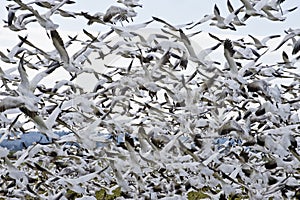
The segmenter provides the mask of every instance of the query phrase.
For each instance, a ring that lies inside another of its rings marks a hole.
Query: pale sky
[[[226,4],[227,0],[187,0],[183,1],[179,0],[143,0],[144,6],[139,14],[138,19],[145,20],[153,15],[164,18],[172,23],[177,24],[189,22],[196,22],[200,19],[206,14],[212,14],[215,3],[219,8],[222,16],[226,16],[228,12]],[[245,35],[249,34],[260,35],[268,35],[277,33],[283,33],[283,31],[291,27],[297,28],[299,24],[300,14],[300,10],[298,9],[292,13],[288,14],[288,19],[284,22],[271,22],[265,19],[261,19],[257,20],[250,19],[247,23],[247,27],[238,27],[236,32],[230,30],[231,34],[240,34]],[[296,6],[300,7],[300,1],[293,0],[291,1],[287,1],[282,4],[282,9],[284,10],[289,9]],[[230,0],[235,9],[242,5],[239,0]],[[206,31],[211,31],[221,33],[228,33],[228,31],[221,31],[215,27],[211,28],[211,27]],[[201,31],[201,25],[197,28]]]
[[[182,24],[190,22],[196,22],[202,18],[205,14],[212,14],[214,5],[217,4],[220,10],[222,16],[226,17],[229,14],[226,6],[226,0],[142,0],[143,8],[137,8],[138,15],[134,22],[139,23],[151,20],[153,15],[165,20],[174,25]],[[247,22],[247,26],[241,27],[236,27],[238,31],[221,30],[215,27],[208,26],[209,22],[202,26],[197,26],[193,31],[211,32],[218,35],[225,34],[223,38],[228,36],[228,34],[238,35],[236,37],[245,37],[249,34],[257,36],[263,36],[279,34],[285,35],[284,30],[291,28],[299,28],[300,9],[298,9],[291,13],[287,14],[287,20],[283,22],[272,22],[262,18],[250,19]],[[11,48],[19,42],[18,35],[24,36],[28,34],[28,40],[33,42],[37,45],[48,51],[54,50],[52,42],[47,36],[45,31],[38,26],[30,25],[27,30],[14,33],[7,28],[2,28],[5,24],[1,19],[0,24],[0,50],[3,52]],[[66,34],[75,36],[78,32],[82,34],[82,29],[98,31],[104,32],[104,25],[93,24],[93,27],[86,25],[86,21],[81,17],[74,19],[68,18],[62,21],[60,16],[53,16],[50,18],[61,26],[57,28],[63,39],[67,40]],[[79,0],[75,5],[65,5],[62,9],[70,10],[77,12],[83,11],[88,12],[92,15],[98,12],[104,13],[111,4],[116,4],[114,0]],[[286,10],[296,6],[300,7],[300,0],[291,0],[283,3],[281,9]],[[199,44],[203,48],[212,46],[212,44],[207,44],[207,35],[203,34],[203,37],[198,37]],[[7,18],[7,13],[5,7],[7,2],[0,5],[0,18],[6,20]],[[269,55],[273,62],[277,62],[275,60],[281,59],[281,55],[275,54]],[[231,0],[231,2],[235,8],[242,5],[241,4],[240,0]],[[216,52],[217,59],[223,57],[220,52]],[[1,67],[5,70],[6,63],[1,62]],[[25,2],[34,1],[32,0],[22,0]],[[282,39],[278,39],[277,43]],[[63,74],[59,74],[60,76],[64,76]],[[160,23],[158,27],[162,26]],[[11,65],[7,67],[13,67]]]
[[[141,0],[142,8],[137,8],[138,15],[135,19],[135,23],[140,23],[151,20],[153,15],[154,16],[161,18],[174,25],[182,24],[190,22],[196,22],[201,19],[204,15],[213,13],[213,8],[216,3],[219,8],[222,16],[226,17],[229,14],[226,5],[227,0],[145,0]],[[193,29],[194,32],[201,30],[204,32],[211,32],[218,35],[223,34],[227,36],[228,34],[236,35],[240,38],[245,37],[249,34],[257,36],[264,36],[278,34],[285,35],[284,30],[291,28],[299,28],[300,10],[299,8],[291,13],[287,14],[287,20],[283,22],[272,22],[263,18],[247,19],[247,26],[237,27],[237,31],[221,30],[215,27],[210,27],[208,22],[203,25],[198,26]],[[0,26],[0,50],[3,52],[15,45],[19,42],[18,35],[24,36],[28,34],[28,41],[34,41],[37,46],[42,45],[43,49],[54,50],[51,39],[47,37],[46,32],[37,25],[32,24],[28,26],[28,30],[16,32],[14,33],[7,28],[3,28],[4,23],[1,19]],[[63,39],[67,38],[66,34],[74,36],[78,33],[82,34],[82,28],[91,31],[104,31],[104,25],[93,24],[93,26],[89,26],[85,23],[88,22],[82,17],[78,17],[75,19],[70,18],[62,19],[60,15],[55,15],[50,18],[61,26],[58,29]],[[88,12],[92,15],[98,12],[104,13],[110,5],[117,5],[116,0],[79,0],[76,4],[68,5],[64,5],[62,8],[66,10],[70,10],[76,12]],[[282,4],[282,9],[285,10],[290,9],[296,6],[300,7],[300,1],[296,0],[286,1]],[[5,20],[7,17],[6,5],[11,3],[11,1],[1,5],[0,10],[0,18]],[[230,0],[235,9],[243,4],[239,0]],[[200,41],[202,49],[207,44],[205,39]],[[23,0],[23,2],[29,2],[35,0]],[[159,23],[157,27],[163,27]],[[155,26],[155,24],[151,24],[151,26]],[[40,12],[43,14],[44,10]]]
[[[212,14],[215,3],[219,8],[222,16],[227,16],[228,12],[226,4],[227,0],[154,0],[141,0],[142,8],[137,8],[138,14],[135,22],[144,22],[150,20],[152,16],[159,17],[173,24],[181,24],[189,22],[196,22],[202,18],[206,14]],[[274,22],[264,19],[249,19],[246,27],[238,27],[237,32],[229,31],[232,33],[230,34],[243,35],[251,34],[258,35],[282,34],[284,30],[292,27],[297,28],[300,17],[300,9],[298,9],[293,12],[286,15],[288,17],[286,21],[282,22]],[[93,14],[97,12],[104,12],[110,5],[115,4],[116,0],[105,0],[101,1],[95,0],[80,0],[77,4],[78,11],[88,11]],[[282,5],[282,9],[285,10],[292,8],[296,6],[300,7],[300,1],[294,0],[292,1],[285,1]],[[211,31],[217,33],[228,33],[228,30],[220,30],[215,27],[210,27],[205,25],[197,27],[198,30]],[[238,0],[230,0],[235,9],[243,4]],[[69,27],[72,28],[78,29],[78,27]]]
[[[138,14],[135,22],[142,22],[150,20],[152,16],[159,17],[166,20],[172,24],[180,24],[190,22],[196,22],[206,14],[212,14],[214,5],[215,3],[219,8],[222,16],[226,16],[228,12],[226,5],[226,0],[149,0],[140,0],[141,4],[143,4],[143,8],[137,8]],[[283,31],[291,27],[297,28],[300,17],[300,9],[298,9],[291,13],[287,14],[288,17],[286,21],[282,22],[271,22],[265,19],[250,19],[247,23],[247,27],[238,27],[237,32],[231,32],[231,34],[236,34],[245,35],[249,34],[259,35],[282,34]],[[110,5],[115,4],[116,0],[78,0],[74,5],[64,5],[65,10],[71,9],[78,12],[83,11],[89,12],[91,14],[98,12],[104,13]],[[82,29],[77,26],[85,26],[81,20],[72,20],[68,19],[63,21],[70,22],[68,23],[61,22],[65,25],[61,29],[72,31],[77,31]],[[300,1],[295,0],[291,1],[285,1],[282,5],[282,9],[286,10],[296,6],[300,7]],[[210,31],[217,33],[228,33],[229,31],[220,30],[215,27],[210,27],[205,25],[195,28],[199,30]],[[7,31],[0,29],[1,45],[2,46],[8,36]],[[5,20],[7,13],[4,4],[1,5],[0,12],[0,18]],[[243,4],[238,0],[231,0],[231,2],[235,8]],[[1,28],[5,23],[1,20]],[[32,0],[22,0],[28,2]],[[56,18],[61,20],[61,17]],[[53,17],[53,18],[55,22],[55,17]]]

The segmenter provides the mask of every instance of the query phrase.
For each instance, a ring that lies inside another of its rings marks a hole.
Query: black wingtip
[[[230,39],[226,39],[224,42],[224,49],[227,49],[230,53],[232,56],[234,53],[234,51],[232,43]]]
[[[292,52],[292,56],[293,55],[297,54],[300,50],[300,38],[294,45]]]
[[[219,14],[220,16],[220,12],[219,9],[215,3],[214,7],[215,13],[216,11],[218,15]]]
[[[60,45],[64,46],[64,43],[58,32],[55,30],[51,30],[50,33],[51,38],[56,38],[59,43],[60,43]]]

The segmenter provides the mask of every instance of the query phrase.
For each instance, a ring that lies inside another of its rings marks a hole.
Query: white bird
[[[52,30],[51,29],[50,34],[53,44],[58,52],[62,61],[67,65],[70,64],[70,59],[68,54],[65,48],[64,43],[59,34],[56,30]]]
[[[18,68],[21,78],[21,82],[16,92],[17,97],[15,97],[15,103],[17,106],[18,104],[23,105],[18,108],[22,111],[22,112],[30,118],[36,125],[40,132],[46,135],[47,137],[52,138],[58,138],[58,136],[57,135],[53,133],[52,129],[47,126],[42,117],[38,115],[37,110],[38,112],[38,108],[37,105],[39,101],[38,97],[34,95],[33,91],[33,88],[30,88],[30,83],[28,79],[28,76],[26,72],[23,64],[24,58],[24,53],[20,60],[20,62]],[[10,105],[10,107],[14,106],[16,105]],[[20,101],[16,101],[18,99],[20,99]],[[37,79],[42,79],[38,77]]]
[[[142,7],[142,4],[138,3],[140,1],[138,0],[117,0],[118,3],[122,3],[123,4],[127,7]]]
[[[243,26],[247,24],[244,23],[238,18],[237,13],[236,13],[232,21],[232,24],[239,26]],[[227,7],[230,13],[235,13],[236,11],[236,9],[235,11],[231,3],[230,4],[230,0],[227,0]],[[239,11],[243,8],[242,7],[238,9]]]
[[[21,78],[21,82],[18,88],[18,89],[23,95],[27,95],[28,93],[27,91],[29,87],[29,83],[28,76],[25,70],[24,65],[24,57],[25,53],[24,52],[21,58],[18,66],[18,70]]]
[[[254,49],[250,47],[246,46],[247,47],[237,48],[239,49],[235,49],[234,48],[235,52],[233,56],[234,58],[239,59],[243,59],[252,60],[252,59],[254,60],[262,56]]]
[[[300,39],[298,39],[294,44],[294,46],[292,52],[293,55],[298,53],[300,50]]]
[[[18,70],[20,75],[21,81],[16,91],[15,90],[16,95],[23,97],[26,103],[25,107],[31,111],[37,112],[38,108],[37,106],[40,99],[36,96],[35,96],[33,92],[30,88],[30,84],[27,73],[26,72],[24,66],[24,55],[26,54],[23,54],[21,58],[18,66]]]
[[[264,80],[256,80],[252,82],[247,84],[248,91],[251,92],[255,92],[262,91],[264,93],[268,93],[269,89],[268,83]]]
[[[51,9],[51,8],[56,6],[58,0],[46,0],[48,1],[40,0],[35,0],[31,2],[26,5],[30,4],[34,4],[33,3],[39,6],[44,8]],[[64,10],[63,10],[59,8],[58,10],[57,8],[57,14],[58,12],[61,16],[66,17],[71,17],[76,18],[76,15],[77,13],[72,12]],[[76,1],[72,1],[70,0],[65,3],[67,4],[74,4],[75,2]],[[59,0],[59,2],[62,2],[62,0]]]
[[[15,61],[14,57],[25,50],[27,50],[27,49],[22,47],[22,46],[24,42],[24,41],[21,40],[20,42],[9,51],[8,55],[6,55],[2,52],[0,51],[1,60],[8,63],[16,63],[16,59]],[[27,36],[25,36],[24,38],[26,41]]]
[[[269,10],[273,10],[278,11],[280,10],[282,16],[283,14],[283,10],[282,12],[281,4],[286,0],[269,0],[267,5],[265,7],[269,9]]]
[[[187,27],[187,29],[191,29],[198,25],[202,24],[210,20],[215,19],[216,21],[216,19],[215,15],[211,14],[212,15],[204,15],[202,19],[201,19],[196,23],[191,26],[192,27]]]
[[[52,92],[53,94],[57,92],[59,88],[60,88],[65,85],[67,86],[71,86],[70,87],[73,92],[77,92],[76,91],[78,87],[76,84],[71,81],[67,80],[60,80],[59,82],[58,80],[51,90],[51,94]]]
[[[139,29],[144,28],[149,24],[154,21],[152,20],[149,21],[146,21],[148,22],[138,24],[125,26],[121,26],[111,25],[111,27],[115,32],[116,33],[121,36],[124,37],[132,37],[137,36],[135,32],[133,32]]]
[[[288,56],[284,50],[282,53],[282,56],[283,62],[278,62],[278,65],[283,65],[284,68],[289,69],[295,69],[298,67],[294,66],[294,65],[297,60],[298,59],[294,60],[290,60]]]
[[[36,19],[32,19],[26,20],[25,19],[29,17],[34,16],[32,13],[28,13],[22,14],[16,17],[15,13],[16,13],[17,10],[21,8],[21,7],[13,5],[10,5],[6,7],[8,11],[8,16],[7,21],[4,20],[5,24],[6,23],[8,24],[3,26],[5,27],[9,27],[11,31],[17,31],[26,30],[26,24],[36,21]]]
[[[282,40],[279,44],[273,51],[276,51],[277,50],[289,40],[295,37],[296,36],[300,36],[300,29],[289,29],[287,32],[286,30],[287,34]]]
[[[226,59],[230,69],[230,72],[234,75],[236,75],[238,73],[238,69],[236,63],[233,58],[233,56],[235,52],[233,48],[232,43],[229,39],[226,39],[224,42],[224,55]]]
[[[104,15],[103,13],[99,12],[95,13],[94,15],[90,15],[90,14],[86,12],[82,12],[76,15],[81,15],[85,17],[88,21],[87,23],[88,25],[92,25],[94,22],[102,24],[105,24],[102,18]]]
[[[233,19],[236,17],[240,10],[241,9],[238,9],[225,18],[221,16],[220,17],[220,13],[219,9],[215,3],[214,10],[214,14],[217,21],[217,23],[212,22],[210,25],[217,26],[219,28],[223,29],[227,29],[236,30],[236,29],[232,23]]]
[[[1,113],[7,110],[21,107],[25,105],[25,103],[23,98],[19,96],[15,97],[16,96],[8,96],[6,97],[2,99],[1,98],[0,105],[0,111]]]
[[[60,66],[61,65],[57,62],[52,62],[54,63],[50,64],[46,70],[40,72],[33,77],[30,82],[29,85],[28,89],[33,92],[37,87],[39,82],[43,79],[48,75],[50,74]]]
[[[276,21],[283,21],[287,18],[282,15],[284,15],[293,11],[297,9],[297,7],[293,7],[293,8],[283,11],[280,12],[282,13],[271,13],[271,11],[265,8],[263,8],[261,9],[265,12],[266,16],[269,20]]]
[[[9,5],[10,6],[6,6],[6,8],[8,12],[6,24],[7,22],[8,26],[11,26],[12,25],[14,20],[15,20],[15,14],[18,9],[18,7]]]
[[[3,62],[10,63],[16,63],[16,61],[11,59],[7,56],[1,51],[0,52],[0,57],[2,58],[0,58]]]
[[[39,113],[30,110],[25,106],[21,107],[18,108],[33,121],[38,129],[41,133],[46,135],[48,138],[57,139],[59,138],[59,136],[53,132],[52,127],[51,128],[47,126],[47,124],[40,115],[37,114]]]
[[[249,34],[248,36],[252,38],[254,42],[254,45],[258,50],[262,48],[267,48],[268,46],[267,47],[266,42],[270,40],[271,39],[276,38],[281,36],[279,35],[274,35],[268,36],[264,38],[261,40],[260,40]]]
[[[63,61],[63,66],[65,70],[69,72],[72,78],[73,79],[79,71],[79,68],[76,68],[71,61],[67,51],[66,50],[65,45],[63,41],[60,36],[56,30],[51,30],[50,33],[53,44],[58,52],[62,61]]]
[[[207,65],[210,66],[214,65],[212,64],[217,64],[219,65],[220,63],[216,61],[211,61],[208,59],[207,61],[205,58],[219,47],[222,43],[217,43],[219,44],[215,45],[212,47],[201,50],[197,55],[197,58]]]
[[[116,6],[110,6],[107,10],[103,17],[103,21],[106,22],[114,23],[119,20],[121,21],[128,20],[128,18],[131,18],[136,16],[138,14],[131,8],[124,8]]]
[[[32,7],[25,4],[20,0],[15,0],[15,2],[21,6],[21,8],[28,10],[35,16],[40,25],[46,29],[47,30],[53,30],[57,29],[59,25],[53,23],[51,19],[50,18],[56,11],[66,3],[70,0],[64,0],[52,7],[49,11],[44,14],[40,15],[38,11],[33,9]]]
[[[264,16],[263,11],[262,13],[262,8],[266,5],[268,0],[262,0],[258,2],[254,5],[251,4],[249,0],[239,0],[244,4],[246,11],[245,10],[245,15],[242,20],[242,21],[246,21],[249,17],[254,16]]]

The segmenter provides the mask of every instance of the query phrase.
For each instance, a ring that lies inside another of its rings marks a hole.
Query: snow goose
[[[264,38],[261,40],[260,40],[249,34],[248,36],[252,38],[254,42],[254,45],[258,50],[262,48],[267,48],[268,46],[267,47],[266,42],[270,40],[271,39],[276,38],[281,36],[279,35],[274,35],[268,36]]]
[[[292,52],[293,55],[298,53],[300,50],[300,39],[298,39],[294,44],[294,46]]]
[[[290,30],[286,31],[287,34],[282,40],[279,44],[274,50],[275,51],[277,50],[282,46],[289,40],[295,37],[296,36],[300,36],[300,29],[288,29]]]
[[[287,18],[282,15],[284,15],[289,13],[297,9],[297,7],[293,7],[293,8],[283,11],[280,12],[282,13],[274,13],[274,14],[266,8],[262,8],[263,12],[265,13],[267,18],[272,21],[283,21]]]
[[[121,21],[128,20],[128,18],[131,18],[136,16],[137,14],[133,9],[129,8],[124,8],[117,6],[110,6],[107,10],[103,17],[103,21],[105,22],[114,23],[119,20]]]
[[[191,29],[198,25],[202,24],[210,20],[211,20],[215,19],[216,21],[216,19],[215,15],[211,14],[212,15],[204,15],[198,22],[194,24],[190,27],[187,27],[187,29]]]
[[[283,62],[278,62],[278,65],[283,65],[284,68],[289,69],[295,69],[298,67],[294,66],[295,61],[291,61],[289,58],[289,57],[285,51],[284,52],[283,50],[282,55]]]
[[[22,7],[14,5],[8,5],[6,8],[8,12],[7,19],[8,20],[2,20],[8,25],[4,25],[4,27],[9,27],[9,29],[13,31],[17,31],[26,30],[26,24],[30,23],[31,22],[36,21],[36,19],[30,19],[25,21],[26,18],[34,16],[32,13],[28,13],[22,14],[18,16],[15,15],[15,14],[17,10],[22,8]]]
[[[34,95],[33,90],[30,85],[31,85],[28,79],[28,76],[26,72],[23,64],[24,60],[24,53],[21,58],[19,63],[18,70],[20,74],[21,80],[21,82],[16,92],[18,96],[15,98],[19,98],[24,102],[17,102],[17,104],[24,105],[19,107],[19,109],[35,123],[40,132],[46,135],[47,137],[52,138],[58,138],[58,136],[57,135],[53,133],[52,129],[48,127],[44,120],[43,120],[41,116],[38,115],[37,110],[38,110],[37,105],[39,99],[38,97]],[[37,77],[37,79],[42,79],[38,77]]]
[[[236,64],[233,58],[233,55],[235,52],[233,48],[233,46],[231,40],[227,39],[226,39],[223,44],[224,46],[224,55],[229,66],[231,73],[236,75],[238,73],[238,69]]]
[[[64,43],[59,34],[56,30],[51,30],[50,33],[53,44],[58,52],[62,61],[66,64],[69,64],[70,63],[70,59],[68,54],[64,46]]]
[[[232,21],[232,24],[239,26],[242,26],[247,25],[241,21],[238,17],[236,13],[235,16]],[[234,9],[230,1],[231,0],[227,0],[227,7],[230,13],[234,13],[238,11],[236,10],[234,10]],[[237,10],[240,11],[242,7]]]
[[[10,51],[8,50],[9,51],[8,55],[6,55],[2,52],[0,51],[1,60],[8,63],[16,63],[16,60],[14,60],[14,57],[19,54],[25,50],[27,49],[22,47],[22,46],[24,42],[21,40],[18,44],[13,47]],[[23,37],[26,39],[27,37],[28,36]]]
[[[53,30],[57,29],[59,25],[53,23],[51,19],[50,18],[56,11],[66,3],[70,0],[64,0],[52,7],[49,11],[42,15],[40,15],[38,11],[33,9],[32,7],[25,4],[20,0],[15,0],[15,1],[20,7],[29,11],[35,16],[40,25],[46,29],[47,30]]]
[[[220,12],[219,9],[215,3],[214,10],[214,14],[216,18],[217,22],[217,23],[212,22],[210,25],[215,26],[216,26],[221,29],[227,29],[236,30],[236,29],[232,23],[232,21],[236,16],[239,11],[239,9],[225,18],[220,16]]]
[[[243,4],[246,10],[245,11],[245,15],[242,20],[242,21],[246,21],[249,17],[254,16],[264,16],[264,15],[261,9],[266,5],[268,0],[262,0],[258,2],[253,5],[251,4],[249,0],[240,0]]]

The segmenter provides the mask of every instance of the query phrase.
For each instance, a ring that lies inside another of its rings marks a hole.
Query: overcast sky
[[[190,22],[196,22],[201,19],[204,15],[213,13],[213,9],[215,4],[219,7],[222,16],[226,17],[229,14],[226,5],[227,0],[141,0],[142,8],[137,8],[138,15],[135,19],[136,24],[151,20],[153,15],[163,19],[174,25],[182,24]],[[237,27],[237,31],[220,30],[219,28],[208,26],[209,22],[203,25],[195,27],[194,32],[201,30],[204,32],[193,38],[202,48],[214,46],[216,42],[213,40],[214,44],[210,43],[207,32],[211,32],[218,35],[223,34],[222,39],[232,36],[228,34],[235,35],[239,38],[243,38],[250,34],[257,36],[264,36],[278,34],[285,35],[284,30],[291,28],[299,28],[300,9],[291,13],[287,14],[287,20],[283,22],[272,22],[263,18],[247,19],[247,26]],[[24,36],[28,34],[28,40],[32,42],[36,45],[48,51],[54,50],[51,39],[47,37],[45,30],[40,27],[35,23],[28,26],[28,30],[16,32],[12,32],[7,28],[2,28],[5,24],[1,19],[0,26],[0,50],[6,54],[6,49],[10,49],[19,42],[18,35]],[[64,40],[67,40],[67,35],[75,36],[79,33],[83,35],[82,28],[91,31],[105,31],[103,25],[95,24],[91,27],[86,24],[86,20],[81,17],[74,19],[70,18],[62,19],[60,15],[55,15],[50,18],[60,26],[58,30]],[[76,4],[68,5],[64,5],[63,9],[75,12],[87,12],[92,15],[98,12],[104,13],[108,9],[110,5],[117,5],[116,0],[78,0]],[[287,0],[282,5],[282,10],[286,10],[296,6],[300,7],[300,0]],[[4,6],[12,1],[8,1],[0,6],[0,18],[6,20],[7,18],[7,12]],[[281,55],[277,52],[273,53],[269,53],[267,59],[273,61],[281,59]],[[235,9],[243,4],[239,0],[230,0]],[[272,39],[273,46],[277,44],[281,39]],[[99,66],[98,58],[92,66]],[[214,56],[222,57],[222,52],[216,52],[220,54]],[[1,67],[6,68],[6,63],[3,63]],[[23,2],[29,2],[35,0],[23,0]],[[158,27],[163,26],[157,23]],[[150,25],[155,26],[155,23]],[[41,14],[46,11],[41,12]]]
[[[156,0],[143,0],[144,7],[139,14],[138,19],[144,20],[148,18],[153,15],[161,17],[173,23],[184,23],[192,21],[196,22],[197,21],[206,14],[210,14],[213,13],[213,8],[216,3],[219,8],[222,16],[226,16],[228,12],[226,5],[227,0],[187,0],[183,1],[179,0],[162,0],[164,1]],[[288,19],[284,22],[278,23],[271,22],[264,19],[254,20],[250,19],[246,27],[239,27],[235,34],[242,34],[242,35],[250,33],[256,35],[266,35],[274,33],[283,33],[283,30],[293,27],[297,28],[299,24],[300,14],[300,10],[296,10],[288,15]],[[300,6],[300,1],[291,0],[293,1],[287,1],[282,4],[283,10],[289,9],[296,6]],[[231,2],[236,9],[243,4],[238,0],[231,0]],[[209,29],[209,31],[217,31],[217,27],[213,27],[213,29]],[[222,31],[227,33],[229,31]]]
[[[220,10],[222,16],[226,16],[228,12],[226,5],[226,0],[154,0],[140,0],[144,7],[137,9],[138,13],[137,22],[143,22],[151,19],[152,16],[160,17],[168,21],[172,24],[178,24],[190,22],[195,22],[202,18],[205,14],[209,14],[213,13],[214,4],[217,4]],[[284,22],[271,22],[264,19],[254,20],[250,19],[247,23],[247,27],[238,27],[238,30],[233,34],[240,34],[244,35],[249,33],[257,35],[265,35],[275,33],[284,33],[282,31],[291,27],[297,28],[300,17],[300,10],[297,10],[292,13],[288,14],[288,19]],[[66,9],[70,9],[78,11],[85,11],[93,14],[97,12],[105,12],[108,7],[113,4],[117,4],[115,0],[78,0],[76,4],[63,6]],[[283,10],[289,9],[300,5],[300,1],[295,0],[285,1],[282,5]],[[78,30],[78,25],[74,19],[72,23],[65,23],[63,29]],[[1,5],[0,14],[1,19],[6,19],[7,13],[3,4]],[[232,0],[231,2],[235,8],[242,5],[239,0]],[[220,31],[215,27],[207,29],[207,31],[224,32],[228,33],[228,31]],[[8,35],[5,35],[6,31],[1,30],[0,34],[1,40]],[[206,26],[199,26],[198,29],[206,29]],[[1,26],[5,25],[1,20]],[[22,0],[25,2],[29,2],[29,0]]]
[[[191,22],[196,22],[202,18],[205,14],[212,14],[214,5],[217,4],[220,10],[222,16],[226,17],[229,14],[226,5],[227,0],[145,0],[141,0],[142,8],[137,8],[138,15],[134,22],[139,23],[151,20],[153,15],[154,16],[161,18],[175,25]],[[204,32],[211,32],[215,34],[231,34],[238,35],[238,37],[245,37],[249,34],[260,36],[264,36],[278,34],[284,35],[284,30],[291,28],[299,28],[300,8],[291,13],[287,14],[287,20],[283,22],[272,22],[263,18],[247,19],[247,26],[237,27],[237,31],[220,30],[219,28],[209,26],[209,21],[204,25],[195,27],[194,31],[202,30]],[[30,25],[27,30],[14,33],[7,28],[2,28],[5,24],[1,19],[0,30],[0,50],[4,52],[7,49],[19,42],[18,35],[24,36],[28,34],[28,38],[30,41],[34,40],[36,45],[50,45],[52,49],[53,47],[51,40],[47,37],[46,32],[37,25]],[[81,17],[77,17],[76,19],[69,18],[63,19],[58,15],[50,17],[54,22],[60,24],[59,31],[64,39],[66,38],[66,34],[75,36],[79,31],[82,35],[82,29],[98,31],[104,31],[104,25],[93,24],[93,28],[87,25],[85,20]],[[76,4],[68,5],[64,5],[62,9],[78,12],[84,11],[93,14],[100,12],[104,13],[110,5],[117,5],[116,0],[78,0]],[[287,0],[282,5],[282,9],[285,10],[292,8],[296,6],[300,7],[300,0]],[[7,12],[4,6],[12,2],[7,0],[6,4],[2,4],[0,7],[0,18],[5,20],[7,17]],[[238,0],[231,0],[231,2],[236,9],[243,4]],[[22,0],[24,2],[35,1],[33,0]]]
[[[181,24],[189,22],[196,22],[206,14],[212,14],[215,3],[219,8],[222,16],[227,16],[228,12],[226,4],[227,0],[156,0],[141,0],[143,7],[136,10],[139,12],[135,22],[142,22],[150,20],[152,16],[159,17],[166,20],[172,24]],[[291,27],[297,28],[300,17],[300,9],[287,15],[288,17],[286,21],[282,22],[271,22],[265,19],[250,19],[247,23],[247,27],[238,27],[237,31],[230,34],[245,35],[249,34],[259,35],[282,34],[283,31]],[[79,11],[87,11],[91,13],[104,12],[111,4],[116,4],[114,0],[105,0],[101,1],[95,0],[81,0],[74,6]],[[293,0],[291,1],[285,1],[282,5],[282,9],[285,10],[292,8],[296,6],[300,7],[300,1]],[[228,33],[228,30],[224,31],[220,30],[215,27],[199,26],[198,30],[204,29],[207,31],[212,31],[216,33]],[[243,4],[238,0],[232,0],[231,2],[234,7],[237,8]],[[72,27],[77,29],[79,27]]]

